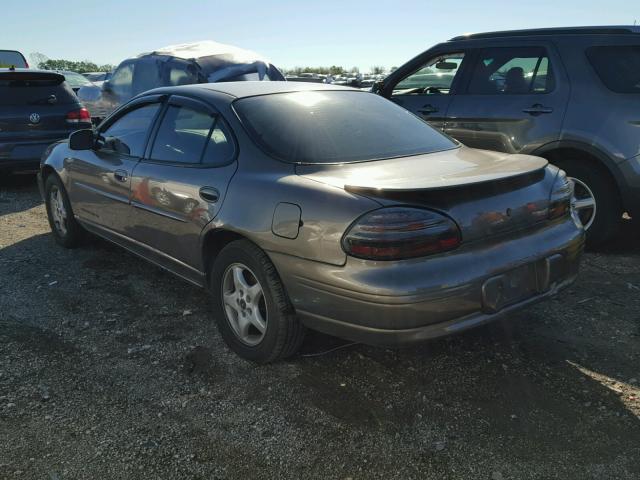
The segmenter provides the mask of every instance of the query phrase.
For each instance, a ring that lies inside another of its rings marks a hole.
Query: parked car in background
[[[374,86],[374,90],[424,119],[434,126],[471,147],[514,153],[523,153],[541,156],[565,170],[575,183],[574,206],[588,234],[589,243],[596,246],[617,235],[623,212],[640,217],[640,27],[629,26],[609,27],[556,28],[484,33],[461,36],[435,46],[411,60]]]
[[[291,82],[235,82],[155,89],[135,98],[93,130],[80,130],[48,151],[38,177],[54,238],[65,247],[76,246],[84,228],[122,246],[211,292],[216,322],[227,344],[242,357],[264,363],[295,354],[302,340],[305,326],[365,343],[398,345],[454,333],[491,321],[558,292],[576,279],[585,233],[570,209],[571,186],[564,173],[542,158],[476,150],[462,146],[386,99],[347,87]]]
[[[46,148],[52,143],[66,138],[75,130],[89,127],[91,123],[89,113],[81,104],[63,75],[54,72],[26,69],[0,69],[0,169],[5,173],[12,171],[37,171],[41,157]]]
[[[55,70],[55,72],[62,74],[65,78],[66,83],[70,86],[75,93],[77,93],[81,87],[87,86],[91,86],[94,84],[84,76],[76,72],[70,71]]]
[[[0,68],[30,68],[24,56],[20,52],[13,50],[0,50]]]
[[[109,79],[111,75],[111,72],[87,72],[82,74],[83,76],[93,83],[99,82],[103,82]]]
[[[151,89],[163,86],[171,86],[224,81],[261,80],[284,80],[282,73],[273,65],[253,52],[235,47],[210,41],[170,46],[123,61],[114,71],[110,79],[106,80],[100,87],[92,86],[82,88],[78,93],[79,97],[91,112],[94,119],[98,121],[134,96]]]

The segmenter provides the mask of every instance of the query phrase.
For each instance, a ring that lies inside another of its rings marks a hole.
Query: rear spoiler
[[[10,69],[12,70],[0,70],[0,81],[32,82],[45,83],[52,85],[58,85],[65,81],[64,75],[54,72],[39,71],[17,70]]]

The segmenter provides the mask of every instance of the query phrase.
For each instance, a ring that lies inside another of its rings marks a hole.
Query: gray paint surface
[[[236,158],[226,166],[193,168],[159,163],[145,157],[136,160],[106,157],[98,151],[71,151],[66,143],[59,143],[43,164],[43,175],[56,171],[67,186],[74,212],[82,225],[196,284],[204,286],[209,266],[204,253],[219,231],[246,237],[263,249],[274,263],[300,319],[313,328],[337,335],[377,343],[404,343],[452,333],[499,317],[515,309],[553,294],[574,281],[585,236],[571,216],[548,222],[544,216],[558,171],[541,159],[528,156],[511,156],[462,148],[427,155],[338,166],[328,165],[303,166],[280,162],[264,154],[247,135],[230,105],[237,96],[309,89],[333,90],[337,87],[273,82],[254,85],[243,83],[157,89],[148,95],[177,95],[197,98],[226,119],[238,145]],[[341,247],[342,237],[357,217],[390,204],[432,208],[452,218],[460,228],[463,241],[458,249],[442,254],[399,261],[371,261],[349,257]],[[485,310],[481,290],[487,279],[531,264],[541,280],[527,298],[496,313]],[[214,188],[221,195],[212,203],[202,197],[202,188]],[[114,170],[130,171],[127,180],[114,186]],[[550,263],[547,259],[559,255],[562,261]],[[299,217],[298,232],[292,226]]]

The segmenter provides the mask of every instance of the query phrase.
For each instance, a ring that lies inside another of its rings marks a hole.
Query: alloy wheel
[[[59,235],[63,236],[67,236],[67,228],[66,224],[67,218],[67,212],[63,200],[61,191],[55,185],[50,191],[50,208],[55,228]]]
[[[596,215],[597,205],[595,197],[591,189],[585,183],[578,179],[573,177],[568,178],[574,183],[574,191],[570,206],[582,224],[585,230],[589,229],[593,223]]]
[[[227,320],[237,338],[243,343],[250,346],[256,346],[263,340],[267,328],[268,316],[264,291],[256,275],[245,264],[235,263],[227,267],[223,276],[222,289],[223,304]]]

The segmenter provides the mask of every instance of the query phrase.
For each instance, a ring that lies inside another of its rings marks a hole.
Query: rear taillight
[[[89,111],[83,107],[79,109],[71,111],[67,113],[66,118],[67,123],[91,123],[91,117]]]
[[[343,237],[342,244],[344,251],[349,255],[363,259],[378,260],[394,260],[420,257],[451,250],[459,246],[461,242],[461,236],[459,228],[450,218],[433,211],[408,207],[392,207],[376,210],[368,213],[359,218],[347,231]]]
[[[556,219],[568,215],[571,209],[571,201],[573,194],[573,183],[567,178],[566,174],[563,170],[559,170],[558,174],[554,182],[549,201],[548,219]]]

